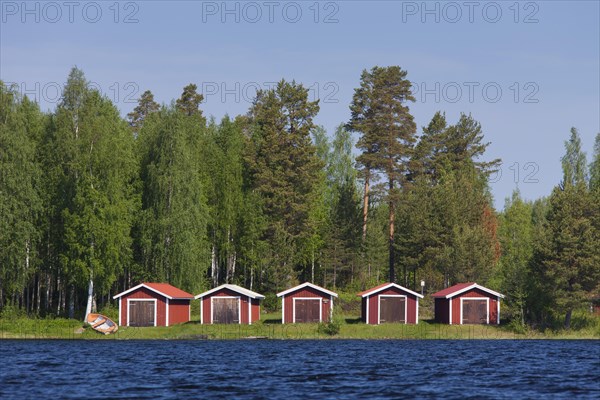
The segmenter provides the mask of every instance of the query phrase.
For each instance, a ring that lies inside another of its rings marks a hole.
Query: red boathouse
[[[250,324],[260,319],[260,302],[265,296],[233,284],[225,284],[195,296],[195,298],[200,300],[200,320],[202,324]]]
[[[307,282],[276,294],[282,298],[282,323],[312,323],[327,322],[331,320],[333,309],[333,298],[338,296],[338,294],[308,282]]]
[[[362,298],[361,311],[361,315],[362,321],[368,324],[395,323],[417,324],[418,320],[419,298],[423,298],[422,295],[394,283],[384,283],[368,290],[362,292],[357,294]]]
[[[169,284],[163,283],[142,283],[130,289],[114,296],[113,299],[119,299],[119,326],[134,326],[138,327],[151,326],[167,326],[190,321],[190,304],[194,296]]]
[[[472,282],[468,283],[460,283],[442,290],[432,295],[435,301],[435,321],[440,323],[453,324],[500,324],[500,300],[504,295]]]

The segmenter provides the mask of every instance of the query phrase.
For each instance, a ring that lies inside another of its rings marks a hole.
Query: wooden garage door
[[[212,302],[213,319],[213,323],[224,324],[239,324],[240,321],[239,316],[239,298],[231,298],[213,297]]]
[[[154,320],[156,303],[153,301],[141,301],[129,300],[129,326],[141,327],[150,326],[154,326],[155,322]]]
[[[462,324],[487,324],[487,302],[485,299],[477,300],[463,300],[462,313]]]
[[[295,311],[295,323],[316,323],[320,322],[320,308],[321,304],[320,299],[294,299]]]
[[[380,323],[393,322],[398,322],[405,323],[406,319],[405,313],[406,307],[406,297],[394,297],[380,296]]]

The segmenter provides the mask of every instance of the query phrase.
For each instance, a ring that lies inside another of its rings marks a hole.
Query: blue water
[[[600,399],[600,341],[412,341],[306,340],[175,341],[32,341],[0,340],[0,399],[110,399],[202,399],[206,398],[275,399],[307,398],[312,399],[403,398],[512,398],[567,398]]]

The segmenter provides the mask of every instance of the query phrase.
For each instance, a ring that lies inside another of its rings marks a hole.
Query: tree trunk
[[[389,280],[391,283],[395,282],[395,277],[394,242],[394,232],[395,224],[394,226],[395,216],[395,211],[393,199],[390,196],[389,205]],[[393,188],[393,180],[390,180],[389,185],[389,189],[390,191],[388,195],[391,196]]]
[[[216,251],[214,243],[213,244],[211,252],[211,275],[213,287],[216,287],[218,283],[218,270],[216,256]]]
[[[57,306],[57,315],[60,315],[62,300],[62,292],[61,287],[60,276],[57,276],[56,283],[56,290],[58,291]]]
[[[46,273],[46,289],[45,308],[45,312],[49,311],[52,305],[51,297],[53,294],[51,290],[51,277],[50,273]]]
[[[232,283],[234,279],[235,275],[237,258],[237,252],[236,254],[235,250],[231,256],[231,272],[230,283]]]
[[[25,259],[25,276],[29,275],[30,259],[30,244],[29,240],[26,240],[25,243],[26,254]],[[32,299],[30,299],[30,286],[27,282],[26,291],[26,311],[29,315],[30,309],[30,305],[32,308],[33,304]]]
[[[84,322],[85,321],[87,317],[92,311],[92,306],[94,290],[93,291],[94,286],[93,281],[93,275],[91,271],[90,274],[88,285],[88,292],[86,310],[84,318]]]
[[[35,305],[36,310],[36,314],[39,315],[40,314],[41,302],[41,274],[39,273],[37,274],[36,275],[36,307]]]
[[[363,204],[363,221],[362,234],[362,238],[363,244],[366,240],[367,228],[368,213],[369,203],[369,186],[370,172],[367,168],[365,178],[365,186]]]
[[[523,302],[521,302],[520,305],[520,309],[521,325],[524,326],[525,326],[524,315]]]
[[[313,283],[314,285],[315,280],[314,282],[315,264],[315,260],[314,249],[312,252],[311,273],[311,283]]]
[[[565,316],[564,328],[567,330],[569,330],[570,329],[572,313],[572,309],[568,309]]]
[[[71,320],[72,319],[74,318],[75,306],[75,289],[73,285],[70,285],[69,304],[68,316]]]
[[[250,290],[253,290],[253,269],[251,265],[250,268]]]

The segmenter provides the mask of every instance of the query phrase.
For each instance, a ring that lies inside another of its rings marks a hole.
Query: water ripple
[[[433,398],[480,399],[486,397],[504,399],[537,398],[548,397],[562,399],[579,398],[600,399],[600,341],[392,341],[337,340],[319,341],[296,340],[290,341],[105,341],[99,342],[77,341],[30,341],[2,340],[0,344],[0,395],[1,399],[74,398],[171,399],[222,398],[253,399],[279,398],[336,399],[368,398],[372,399]]]

